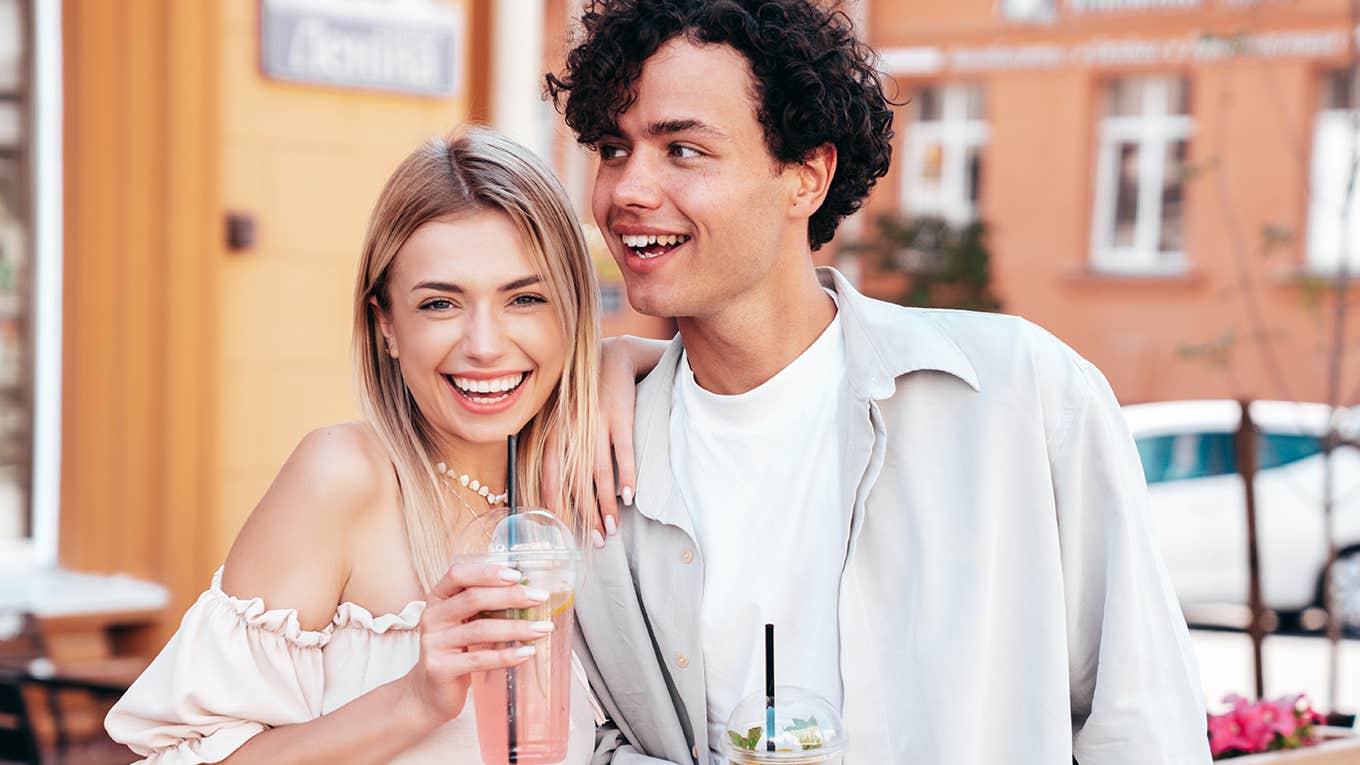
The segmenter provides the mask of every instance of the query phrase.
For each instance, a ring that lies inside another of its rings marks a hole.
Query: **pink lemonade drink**
[[[536,653],[513,670],[513,682],[507,670],[474,673],[471,683],[481,754],[485,765],[542,765],[561,762],[567,756],[571,686],[571,650],[573,627],[573,590],[551,591],[550,599],[542,606],[505,613],[502,617],[553,622],[554,630],[549,635],[527,644],[536,647]],[[510,741],[511,730],[509,694],[512,688],[515,694],[514,715],[514,747]],[[547,582],[536,582],[530,573],[527,586],[540,587]]]
[[[474,673],[470,681],[482,760],[487,765],[544,765],[561,762],[568,753],[572,680],[573,604],[580,553],[570,529],[546,510],[527,508],[512,512],[503,508],[481,515],[456,541],[456,560],[488,563],[520,570],[523,585],[548,592],[549,598],[539,606],[481,614],[485,617],[553,622],[553,632],[527,643],[498,644],[496,649],[532,645],[537,651],[524,662],[508,669]]]

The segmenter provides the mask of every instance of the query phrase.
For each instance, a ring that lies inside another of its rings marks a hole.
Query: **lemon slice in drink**
[[[554,593],[549,604],[552,608],[550,616],[556,616],[564,612],[572,607],[574,603],[574,591],[568,591],[564,593]]]

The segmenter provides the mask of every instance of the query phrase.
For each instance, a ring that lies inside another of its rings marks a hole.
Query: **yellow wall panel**
[[[226,256],[217,306],[218,357],[223,383],[216,405],[218,461],[215,476],[218,517],[213,520],[212,550],[223,552],[298,440],[312,428],[355,418],[358,412],[352,392],[349,349],[353,281],[367,217],[384,181],[402,157],[420,141],[447,131],[467,115],[467,80],[452,98],[429,98],[272,81],[264,77],[259,67],[258,3],[222,3],[221,136],[224,157],[222,187],[225,207],[253,217],[258,238],[250,250]],[[467,13],[464,3],[450,3]]]

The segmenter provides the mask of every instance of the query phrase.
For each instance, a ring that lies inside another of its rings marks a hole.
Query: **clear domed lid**
[[[840,714],[827,700],[812,691],[800,687],[780,685],[775,687],[774,724],[774,751],[768,751],[766,696],[761,692],[747,696],[736,707],[728,720],[725,747],[729,760],[733,763],[779,763],[783,765],[799,765],[823,762],[838,757],[848,744]]]
[[[571,529],[551,512],[537,508],[521,508],[515,512],[502,507],[490,510],[474,519],[455,539],[453,551],[456,560],[475,559],[479,561],[506,564],[537,560],[580,560],[581,554]]]

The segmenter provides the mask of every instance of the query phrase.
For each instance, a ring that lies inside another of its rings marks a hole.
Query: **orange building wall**
[[[1124,402],[1199,397],[1283,397],[1320,400],[1325,396],[1322,345],[1330,313],[1305,308],[1305,292],[1290,281],[1304,263],[1310,147],[1321,71],[1345,63],[1337,58],[1227,59],[1221,62],[1112,67],[1080,66],[1045,71],[991,71],[920,78],[898,77],[904,96],[918,82],[979,82],[985,86],[990,138],[984,152],[981,217],[990,227],[994,284],[1006,311],[1021,314],[1048,328],[1100,366]],[[1186,247],[1190,272],[1174,277],[1100,275],[1089,269],[1100,87],[1109,78],[1126,74],[1186,74],[1196,130],[1190,144],[1191,177],[1186,186]],[[1054,24],[1004,23],[991,0],[885,2],[870,2],[870,42],[881,50],[922,44],[941,47],[1054,42],[1068,46],[1103,38],[1171,39],[1185,36],[1347,28],[1343,0],[1311,0],[1242,9],[1207,0],[1204,10],[1071,14],[1060,10]],[[903,142],[911,126],[899,112],[894,170],[871,199],[870,214],[899,209]],[[1239,339],[1223,365],[1184,358],[1181,348],[1212,341],[1229,331]],[[1268,224],[1285,225],[1295,233],[1291,243],[1264,254],[1261,231]],[[1342,395],[1354,404],[1360,391],[1360,369],[1350,364]],[[886,295],[893,281],[867,267],[866,289]],[[1263,360],[1267,345],[1277,357],[1278,377]],[[1251,317],[1258,315],[1266,329],[1263,343]]]
[[[182,608],[202,586],[206,524],[211,509],[212,423],[207,415],[216,385],[210,353],[214,345],[215,268],[218,262],[216,126],[216,77],[217,23],[204,5],[165,0],[137,0],[115,6],[98,0],[66,0],[63,5],[64,215],[62,458],[59,563],[69,569],[99,572],[125,572],[170,584],[173,602]]]

